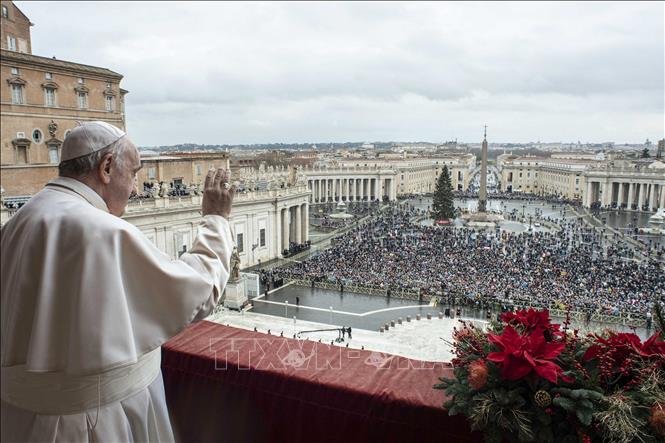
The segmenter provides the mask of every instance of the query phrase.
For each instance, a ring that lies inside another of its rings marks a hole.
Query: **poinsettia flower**
[[[637,335],[632,333],[616,333],[612,332],[607,339],[596,335],[595,338],[597,344],[590,346],[583,356],[583,361],[588,361],[596,358],[608,350],[612,350],[613,360],[619,364],[632,354],[638,354],[644,357],[662,356],[665,355],[665,341],[658,341],[658,333],[651,336],[648,340],[643,343]]]
[[[561,343],[547,343],[541,329],[535,329],[527,335],[520,335],[512,326],[507,325],[501,335],[488,333],[489,341],[499,347],[502,351],[489,353],[487,359],[502,367],[501,377],[508,380],[518,380],[533,372],[539,376],[553,383],[557,383],[558,377],[562,375],[563,371],[559,366],[552,361],[561,353],[566,344]]]
[[[548,310],[537,311],[530,307],[528,310],[518,310],[516,313],[510,312],[503,313],[500,318],[503,322],[517,326],[523,326],[525,331],[529,332],[535,329],[540,329],[544,331],[549,331],[553,333],[553,335],[560,335],[559,329],[560,325],[551,323]]]
[[[644,357],[665,356],[665,341],[662,340],[658,341],[659,333],[655,333],[648,339],[639,347],[636,347],[637,352]]]

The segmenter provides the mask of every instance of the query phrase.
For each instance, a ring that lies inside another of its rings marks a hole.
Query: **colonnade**
[[[277,217],[278,227],[277,231],[280,235],[281,239],[279,244],[281,245],[280,252],[289,249],[291,243],[302,244],[309,238],[309,210],[307,202],[303,204],[281,208]]]
[[[392,201],[396,199],[396,190],[393,178],[316,178],[308,180],[308,186],[311,192],[310,202],[315,203],[320,203],[344,201],[363,201],[382,200],[385,195]]]
[[[593,204],[599,202],[601,207],[617,207],[635,210],[656,211],[660,208],[665,208],[665,179],[662,183],[646,182],[637,182],[607,181],[587,179],[586,187],[586,191],[584,195],[584,206],[589,207]]]

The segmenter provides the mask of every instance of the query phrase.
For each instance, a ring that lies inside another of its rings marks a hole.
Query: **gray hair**
[[[65,161],[59,163],[58,167],[60,176],[74,178],[81,178],[87,176],[97,168],[102,158],[108,154],[112,154],[115,164],[122,168],[125,166],[126,158],[126,153],[133,145],[126,136],[121,138],[109,146],[100,150],[87,155]]]

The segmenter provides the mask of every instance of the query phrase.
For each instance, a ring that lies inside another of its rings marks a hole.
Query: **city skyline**
[[[662,3],[539,4],[343,3],[250,3],[49,3],[15,2],[33,23],[33,54],[105,67],[125,75],[121,86],[130,91],[126,107],[128,132],[139,146],[184,144],[245,144],[368,141],[417,141],[438,142],[449,140],[472,143],[482,141],[482,125],[489,124],[489,138],[495,142],[590,142],[641,143],[648,138],[655,143],[664,136],[664,7]],[[76,31],[61,31],[76,16]]]

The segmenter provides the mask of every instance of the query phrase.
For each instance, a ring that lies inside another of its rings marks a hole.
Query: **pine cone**
[[[550,395],[547,391],[543,390],[540,390],[535,393],[534,397],[534,401],[536,405],[542,408],[546,408],[547,407],[551,404],[552,400],[552,399]]]

